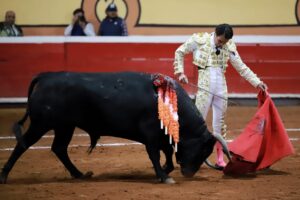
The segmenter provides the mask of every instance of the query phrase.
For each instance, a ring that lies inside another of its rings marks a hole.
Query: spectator
[[[98,35],[103,36],[128,36],[127,28],[125,20],[124,20],[118,16],[118,12],[117,7],[114,3],[110,3],[106,9],[106,18],[102,21],[100,26],[99,29]]]
[[[14,11],[7,11],[5,15],[5,20],[4,22],[0,22],[0,36],[7,36],[12,37],[19,36],[23,36],[23,32],[20,26],[16,25],[15,22],[16,16]]]
[[[96,35],[92,24],[86,21],[86,19],[84,15],[84,11],[81,9],[79,8],[75,10],[74,9],[72,22],[65,30],[64,36],[94,36]]]

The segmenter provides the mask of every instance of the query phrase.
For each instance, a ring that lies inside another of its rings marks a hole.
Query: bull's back
[[[42,74],[40,80],[29,101],[29,107],[31,115],[37,116],[42,119],[55,123],[72,123],[77,126],[85,126],[98,125],[102,124],[102,129],[128,129],[134,127],[134,123],[143,118],[148,117],[153,118],[157,116],[156,95],[151,79],[151,75],[142,73],[122,72],[124,73],[75,73],[61,72],[59,73],[52,73]]]

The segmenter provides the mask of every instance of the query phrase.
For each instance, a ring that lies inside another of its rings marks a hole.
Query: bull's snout
[[[197,172],[186,168],[181,168],[181,172],[183,176],[187,178],[192,178],[195,174]]]

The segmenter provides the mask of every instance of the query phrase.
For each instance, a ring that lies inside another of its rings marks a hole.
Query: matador
[[[174,70],[176,75],[180,82],[184,83],[188,83],[188,79],[184,72],[184,56],[189,53],[193,53],[193,63],[198,69],[198,87],[203,89],[199,89],[196,95],[196,105],[201,114],[205,120],[211,106],[212,110],[212,125],[214,134],[221,134],[224,138],[226,134],[225,114],[227,109],[227,101],[228,97],[226,80],[225,75],[226,68],[228,67],[228,61],[230,61],[232,65],[241,76],[248,81],[251,85],[264,91],[267,89],[267,86],[258,78],[256,74],[251,71],[242,60],[238,52],[235,44],[232,40],[233,35],[233,31],[231,26],[227,24],[220,24],[215,28],[215,32],[209,33],[195,33],[183,44],[177,49],[175,53]],[[223,158],[223,154],[220,143],[216,143],[217,157],[216,168],[222,170],[226,165]]]

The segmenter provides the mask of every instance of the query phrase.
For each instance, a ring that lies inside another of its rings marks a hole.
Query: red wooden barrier
[[[0,97],[27,97],[27,89],[31,80],[33,76],[43,71],[59,71],[64,70],[65,62],[64,48],[64,44],[1,44],[0,47]]]
[[[41,72],[50,71],[65,71],[96,72],[119,71],[138,71],[154,73],[161,73],[173,76],[173,65],[174,52],[181,43],[147,43],[143,42],[129,43],[72,43],[68,42],[46,43],[2,43],[0,45],[0,97],[26,97],[28,85],[33,76]],[[246,64],[268,84],[271,93],[292,94],[300,94],[300,44],[238,44],[239,52]],[[256,90],[236,73],[231,65],[227,70],[226,74],[230,93],[256,93]],[[197,77],[197,69],[191,65],[192,59],[190,55],[186,57],[186,72],[191,81],[195,84]],[[189,92],[195,92],[195,89],[187,88]]]

